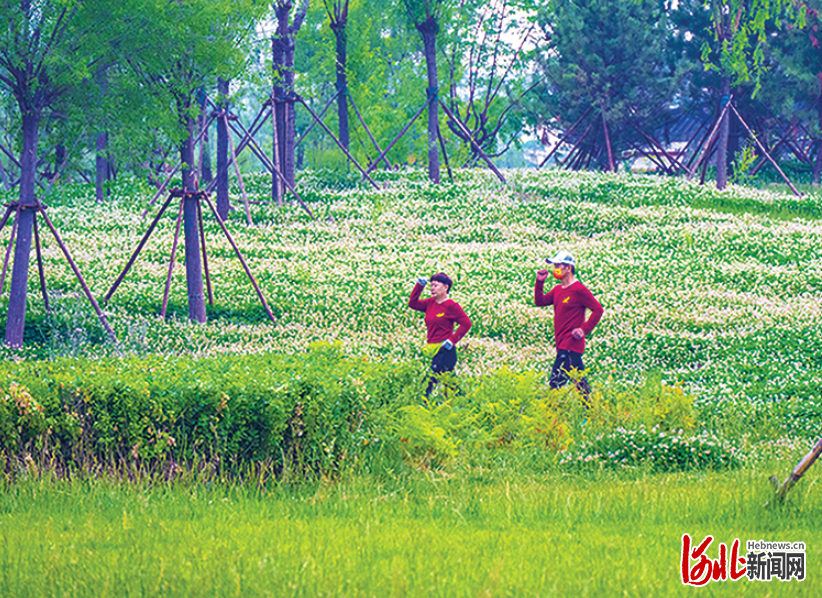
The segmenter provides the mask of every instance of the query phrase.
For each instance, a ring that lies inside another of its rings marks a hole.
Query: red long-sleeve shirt
[[[584,352],[586,338],[574,339],[570,333],[576,328],[581,328],[587,337],[598,323],[604,312],[602,307],[592,294],[581,282],[576,281],[564,289],[561,285],[554,286],[548,293],[544,293],[544,281],[537,280],[534,289],[535,305],[540,306],[554,305],[554,332],[556,348],[580,353]],[[590,316],[585,320],[585,311],[587,307],[591,312]]]
[[[465,336],[470,329],[472,324],[468,316],[456,302],[450,299],[438,304],[433,297],[419,299],[424,286],[416,283],[411,293],[408,305],[412,309],[425,313],[425,322],[427,329],[427,343],[441,343],[449,339],[454,345]],[[454,331],[454,324],[458,324],[458,328]]]

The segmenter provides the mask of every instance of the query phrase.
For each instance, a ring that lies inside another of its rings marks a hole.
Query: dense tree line
[[[186,138],[193,142],[211,108],[206,102],[234,100],[234,110],[247,125],[268,104],[276,116],[261,129],[259,144],[288,183],[272,173],[272,197],[279,202],[300,167],[347,165],[342,147],[353,159],[369,165],[422,107],[424,113],[383,158],[382,165],[426,164],[431,179],[438,182],[443,158],[448,166],[477,163],[482,154],[496,157],[529,135],[564,137],[563,165],[573,168],[618,169],[622,157],[665,143],[663,131],[674,115],[711,109],[715,122],[729,101],[772,145],[787,125],[814,142],[801,148],[796,134],[782,148],[816,164],[814,180],[819,178],[818,0],[555,0],[534,4],[513,0],[325,0],[311,4],[308,0],[181,0],[174,2],[83,0],[54,1],[10,0],[1,8],[11,26],[0,41],[0,122],[2,126],[0,180],[7,189],[18,184],[27,196],[66,176],[96,181],[99,201],[105,197],[105,181],[125,170],[160,181]],[[716,161],[718,184],[723,187],[740,147],[740,121],[727,109],[710,153],[730,158]],[[199,156],[180,157],[205,183],[211,179],[213,139]],[[301,101],[320,113],[339,143],[323,133]],[[681,171],[662,158],[659,165],[672,172]],[[31,151],[36,120],[38,148]],[[309,127],[317,131],[300,140]]]
[[[16,191],[14,263],[6,335],[7,344],[21,344],[34,215],[49,189],[72,177],[95,183],[98,201],[105,201],[107,181],[125,172],[148,178],[163,191],[172,175],[180,174],[183,193],[216,188],[218,213],[227,217],[229,164],[240,172],[238,156],[272,172],[272,202],[296,192],[296,172],[303,167],[358,168],[366,180],[373,169],[425,164],[431,181],[439,183],[441,171],[491,161],[530,136],[545,140],[556,163],[568,168],[616,170],[630,157],[645,155],[662,171],[693,176],[713,159],[718,187],[724,188],[733,169],[754,171],[764,165],[766,150],[786,153],[813,166],[813,181],[818,184],[822,162],[822,67],[819,24],[822,0],[510,0],[173,0],[3,0],[0,11],[8,26],[0,34],[0,185]],[[195,205],[185,204],[185,248],[191,319],[205,321],[205,309],[197,246]],[[684,149],[671,150],[672,130],[687,118],[701,120]],[[216,179],[212,169],[211,152],[216,152]]]

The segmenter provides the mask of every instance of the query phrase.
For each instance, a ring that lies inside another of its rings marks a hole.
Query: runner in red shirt
[[[544,283],[551,272],[544,270],[537,271],[534,293],[536,306],[554,305],[554,334],[557,353],[549,383],[552,390],[566,385],[570,381],[569,372],[573,370],[584,371],[582,356],[585,346],[585,337],[589,335],[600,320],[604,312],[602,307],[592,294],[575,276],[575,259],[566,251],[559,251],[556,256],[546,259],[546,262],[553,265],[553,275],[560,283],[552,288],[548,293],[544,293]],[[590,386],[584,377],[576,386],[587,398],[590,393]],[[590,310],[590,316],[586,319],[586,309]]]
[[[428,282],[427,278],[419,278],[412,291],[408,304],[410,308],[425,313],[425,322],[427,329],[427,343],[424,352],[432,358],[431,370],[435,373],[449,372],[454,370],[457,360],[456,344],[464,337],[471,327],[471,321],[459,305],[447,297],[454,282],[445,274],[441,272],[431,277],[431,297],[420,299],[422,291]],[[434,386],[440,381],[431,374],[426,392],[426,397],[430,396]],[[454,324],[458,326],[454,331]]]

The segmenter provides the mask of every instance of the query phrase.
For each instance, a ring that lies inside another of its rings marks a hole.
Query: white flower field
[[[348,178],[328,183],[322,173],[304,174],[299,187],[317,219],[313,220],[296,204],[251,206],[255,225],[247,228],[238,193],[229,226],[278,320],[270,323],[240,265],[213,218],[207,215],[206,232],[215,303],[206,326],[188,324],[182,246],[178,254],[167,322],[158,319],[177,209],[170,207],[137,262],[105,309],[118,335],[120,354],[211,354],[302,351],[315,340],[340,341],[348,353],[395,359],[419,356],[424,326],[419,315],[407,308],[407,298],[416,277],[444,270],[456,281],[451,296],[462,305],[475,324],[460,348],[460,371],[474,373],[500,368],[548,370],[554,358],[550,310],[533,306],[533,280],[546,255],[565,248],[578,258],[578,274],[607,310],[589,342],[585,357],[591,379],[636,382],[649,371],[660,371],[668,384],[678,383],[705,402],[800,399],[818,403],[822,381],[822,255],[822,199],[817,195],[798,198],[739,187],[722,192],[677,180],[631,175],[512,171],[506,187],[486,171],[460,172],[458,183],[430,186],[419,172],[382,174],[387,188],[377,192]],[[49,211],[97,298],[106,294],[158,208],[141,220],[151,190],[128,188],[122,184],[109,205],[95,206],[69,186]],[[32,355],[101,355],[113,352],[57,247],[44,236],[47,279],[55,315],[45,318],[34,266],[30,277],[29,350]],[[268,200],[268,178],[260,176],[245,182],[257,201]]]

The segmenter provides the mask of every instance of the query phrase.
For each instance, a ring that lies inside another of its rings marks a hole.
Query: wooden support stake
[[[695,164],[691,168],[688,173],[687,180],[690,181],[704,158],[706,151],[713,145],[714,138],[732,103],[733,96],[731,95],[715,123],[706,143]]]
[[[272,163],[279,174],[281,172],[280,165],[280,152],[279,135],[277,119],[277,114],[272,99],[272,123],[273,127],[272,148]],[[276,201],[278,207],[282,207],[283,203],[282,201],[283,195],[282,188],[280,184],[276,184]]]
[[[609,172],[615,172],[616,169],[613,157],[609,132],[606,118],[604,109],[601,111],[602,119],[607,151],[609,163]]]
[[[169,299],[171,280],[175,263],[176,254],[179,238],[183,215],[183,209],[185,202],[185,197],[183,197],[180,202],[180,206],[178,212],[178,216],[176,220],[175,234],[173,240],[167,276],[165,284],[164,293],[160,317],[164,319],[166,315],[168,301]]]
[[[336,99],[339,94],[342,90],[338,90],[331,98],[328,102],[323,108],[319,114],[320,118],[324,118],[325,114],[328,109]],[[304,140],[313,128],[317,121],[312,121],[306,129],[304,133],[299,137],[295,143],[295,148]]]
[[[277,322],[267,303],[250,269],[244,259],[240,251],[220,217],[215,207],[206,193],[202,193],[202,196],[206,201],[227,239],[230,243],[250,280],[267,314],[272,321]]]
[[[35,217],[33,221],[33,229],[36,252],[36,259],[38,267],[39,279],[45,310],[47,314],[51,313],[48,297],[45,279],[41,245],[37,218]]]
[[[142,238],[134,252],[127,263],[124,269],[118,277],[104,298],[104,302],[108,302],[134,263],[137,257],[151,234],[156,226],[160,218],[174,197],[180,195],[171,192],[168,197]]]
[[[308,111],[311,115],[326,132],[331,137],[346,156],[360,171],[367,180],[373,185],[375,189],[380,189],[379,185],[369,176],[369,174],[358,162],[343,145],[330,129],[325,124],[315,112],[310,107],[301,96],[296,96],[296,98]]]
[[[822,453],[822,439],[818,439],[810,451],[804,456],[793,470],[789,476],[777,489],[774,499],[777,503],[783,502],[789,490],[796,484]],[[771,477],[771,481],[774,485],[778,484],[775,474]],[[770,500],[766,505],[770,505]]]
[[[42,216],[79,282],[86,296],[92,305],[100,320],[109,335],[110,340],[116,344],[116,335],[107,320],[105,315],[98,305],[69,252],[51,221],[42,205],[35,198],[37,208]]]
[[[449,178],[449,181],[453,183],[454,181],[452,172],[448,158],[444,142],[439,125],[437,122],[437,134],[439,142],[446,166]]]
[[[382,152],[381,148],[366,124],[351,95],[348,94],[349,101],[354,109],[357,116],[372,142],[377,151],[380,153]],[[394,169],[386,157],[383,156],[383,160],[389,170]],[[441,135],[439,140],[442,142]],[[450,169],[449,171],[449,177],[450,175]]]
[[[203,262],[209,305],[213,307],[213,293],[210,278],[207,254],[203,220],[201,203],[198,199],[197,206],[197,210],[201,247]]]
[[[683,165],[673,156],[668,153],[668,152],[656,139],[642,131],[638,126],[634,125],[634,128],[654,148],[659,150],[672,164],[686,172],[689,170]],[[665,169],[668,170],[667,166]]]
[[[232,138],[229,130],[228,135],[229,147],[231,155],[231,159],[238,179],[245,208],[248,226],[252,226],[253,224],[251,217],[247,194],[237,161]],[[227,132],[230,128],[228,122],[227,116],[223,113],[222,118],[226,126]]]
[[[731,108],[745,128],[750,136],[752,137],[759,148],[775,168],[792,191],[797,197],[802,197],[802,195],[794,186],[782,170],[778,165],[764,146],[759,140],[733,105]]]
[[[582,143],[591,129],[594,123],[590,123],[583,132],[579,139],[576,141],[569,152],[561,163],[563,167],[567,169],[570,168],[572,162],[571,157],[574,153],[580,149]]]
[[[482,158],[488,164],[489,168],[493,171],[503,184],[508,184],[501,172],[496,167],[491,160],[474,139],[471,133],[446,105],[443,101],[439,101],[439,103],[448,117],[452,120],[469,139],[471,144]]]
[[[562,138],[560,138],[555,146],[541,162],[537,167],[538,170],[543,166],[566,140],[575,129],[590,112],[593,108],[589,107],[568,130],[564,132]]]
[[[300,204],[303,208],[314,221],[315,218],[310,209],[297,192],[293,185],[286,179],[280,170],[276,167],[259,147],[252,137],[251,140],[249,144],[251,148],[269,171],[270,172],[277,175],[287,188],[297,199]],[[236,120],[238,126],[244,131],[243,124]],[[238,132],[233,124],[229,124],[233,131]]]
[[[15,219],[11,231],[9,242],[7,246],[2,272],[0,276],[0,295],[2,295],[4,291],[4,284],[10,259],[10,255],[13,247],[17,229],[21,209],[21,205],[18,203],[16,207]]]
[[[11,214],[14,210],[14,206],[17,204],[7,204],[5,213],[0,223],[0,233],[5,226]]]
[[[372,172],[378,164],[387,154],[393,147],[404,135],[417,119],[424,111],[435,96],[432,95],[427,98],[425,102],[418,111],[412,118],[395,137],[391,142],[369,166],[366,170],[366,174]]]

